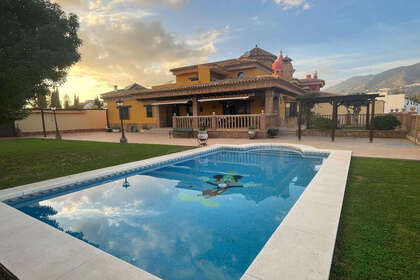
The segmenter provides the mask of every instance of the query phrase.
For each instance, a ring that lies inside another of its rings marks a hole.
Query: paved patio
[[[267,139],[258,139],[252,140],[248,139],[226,138],[216,138],[207,140],[209,145],[216,144],[232,144],[263,143],[269,142],[278,143],[296,143],[313,146],[317,148],[326,149],[349,150],[353,151],[353,156],[403,159],[420,160],[420,146],[414,144],[408,140],[404,139],[395,139],[375,138],[373,143],[369,143],[368,139],[362,138],[354,138],[342,137],[336,138],[336,142],[331,142],[331,139],[327,137],[313,137],[307,136],[298,141],[297,137],[292,135],[286,135],[277,138]],[[197,139],[175,138],[170,138],[165,134],[137,133],[127,133],[126,136],[129,143],[167,144],[174,145],[182,145],[193,146],[197,145]],[[120,137],[120,133],[92,132],[88,133],[64,133],[61,138],[68,140],[79,140],[109,142],[119,142]],[[54,137],[54,135],[48,135],[48,137]],[[36,136],[41,138],[43,136]]]

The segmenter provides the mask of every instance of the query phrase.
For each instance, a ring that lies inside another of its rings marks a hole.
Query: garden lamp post
[[[51,109],[53,110],[55,125],[56,130],[56,134],[55,138],[58,140],[62,140],[61,139],[60,131],[59,130],[57,121],[56,116],[56,107],[52,107]]]
[[[126,108],[123,105],[123,101],[120,99],[116,101],[119,111],[119,115],[121,123],[121,134],[120,143],[127,143],[127,140],[125,136],[124,129],[123,119],[125,119],[123,115],[124,112]]]
[[[122,187],[126,189],[129,187],[130,187],[130,183],[128,182],[127,178],[125,178],[123,183]]]

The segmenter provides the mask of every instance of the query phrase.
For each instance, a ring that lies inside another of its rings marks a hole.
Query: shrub
[[[325,130],[327,130],[331,129],[333,125],[333,121],[331,119],[320,117],[315,117],[312,122],[312,127],[316,129]]]
[[[267,133],[268,137],[272,138],[278,135],[279,131],[277,128],[269,128],[267,131]]]
[[[150,128],[148,124],[142,124],[142,129],[145,130],[149,130]]]
[[[401,125],[401,122],[393,115],[389,115],[383,115],[375,116],[374,120],[373,121],[373,125],[375,130],[392,130]]]

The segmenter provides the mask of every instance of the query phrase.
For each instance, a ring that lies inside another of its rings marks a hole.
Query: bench
[[[169,137],[180,138],[193,138],[193,129],[189,128],[174,128],[173,130],[169,132]]]

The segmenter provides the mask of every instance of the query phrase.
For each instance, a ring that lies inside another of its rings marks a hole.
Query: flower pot
[[[256,137],[256,133],[255,129],[249,129],[248,132],[249,139],[255,139]]]
[[[205,130],[200,130],[198,133],[197,138],[201,141],[206,141],[208,138],[208,132]]]

